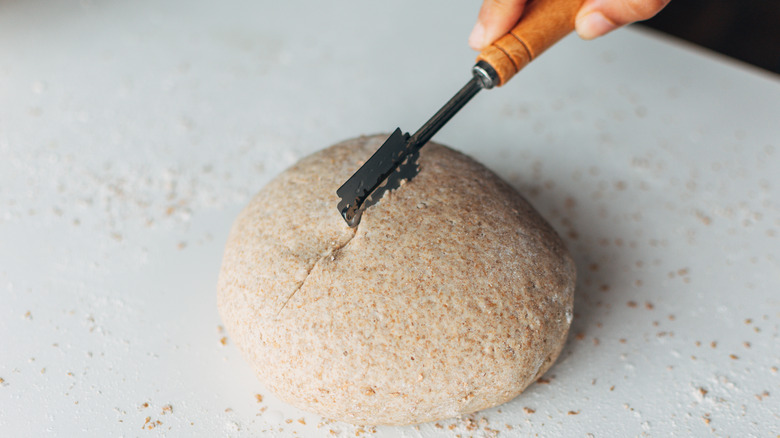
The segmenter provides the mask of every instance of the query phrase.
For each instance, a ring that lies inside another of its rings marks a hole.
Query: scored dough
[[[262,383],[280,398],[300,408],[354,424],[412,424],[442,419],[491,407],[513,399],[550,367],[563,347],[571,320],[575,279],[575,265],[556,232],[515,190],[486,168],[465,155],[431,142],[420,151],[420,174],[366,210],[356,231],[348,227],[337,211],[336,189],[382,144],[386,135],[351,139],[306,157],[270,182],[239,215],[228,238],[218,288],[218,304],[223,323]]]

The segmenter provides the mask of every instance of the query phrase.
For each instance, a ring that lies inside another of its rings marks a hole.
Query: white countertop
[[[367,2],[359,1],[316,2],[96,1],[34,1],[0,3],[0,422],[1,436],[287,436],[361,436],[361,428],[327,420],[285,405],[259,384],[224,332],[216,309],[215,286],[227,231],[240,209],[269,179],[301,157],[344,138],[395,129],[414,130],[467,80],[474,56],[465,43],[480,2],[426,1]],[[366,429],[366,436],[672,436],[773,436],[780,433],[780,84],[779,78],[657,35],[628,29],[590,43],[570,36],[501,89],[481,93],[435,139],[472,155],[515,185],[561,233],[575,257],[580,272],[572,333],[560,358],[545,379],[508,404],[463,418],[415,427]]]

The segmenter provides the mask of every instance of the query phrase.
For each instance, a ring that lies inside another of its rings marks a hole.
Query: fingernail
[[[470,47],[476,50],[480,50],[484,45],[485,33],[485,29],[481,22],[477,22],[472,31],[470,35],[468,40]]]
[[[576,28],[577,32],[581,38],[588,40],[601,36],[617,28],[618,26],[609,20],[600,12],[594,11],[580,18],[576,22]]]

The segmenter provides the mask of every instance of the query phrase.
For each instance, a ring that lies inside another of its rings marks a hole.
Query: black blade
[[[359,221],[364,204],[372,194],[396,169],[406,159],[409,134],[402,133],[401,128],[397,128],[384,143],[337,191],[341,199],[338,205],[340,213],[350,226],[356,226]],[[378,194],[372,197],[378,199],[382,196]]]
[[[337,195],[341,198],[337,208],[349,226],[354,227],[358,225],[363,210],[378,201],[386,191],[397,188],[404,179],[411,180],[417,173],[416,163],[420,148],[424,146],[467,102],[483,88],[492,88],[497,77],[493,68],[481,61],[473,69],[474,77],[464,86],[430,119],[411,137],[397,128],[368,161],[337,190]]]

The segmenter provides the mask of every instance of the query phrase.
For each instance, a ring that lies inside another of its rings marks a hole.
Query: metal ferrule
[[[479,61],[476,65],[473,66],[472,71],[473,75],[480,80],[481,87],[486,89],[490,89],[499,84],[499,79],[497,73],[487,62],[483,61]]]

